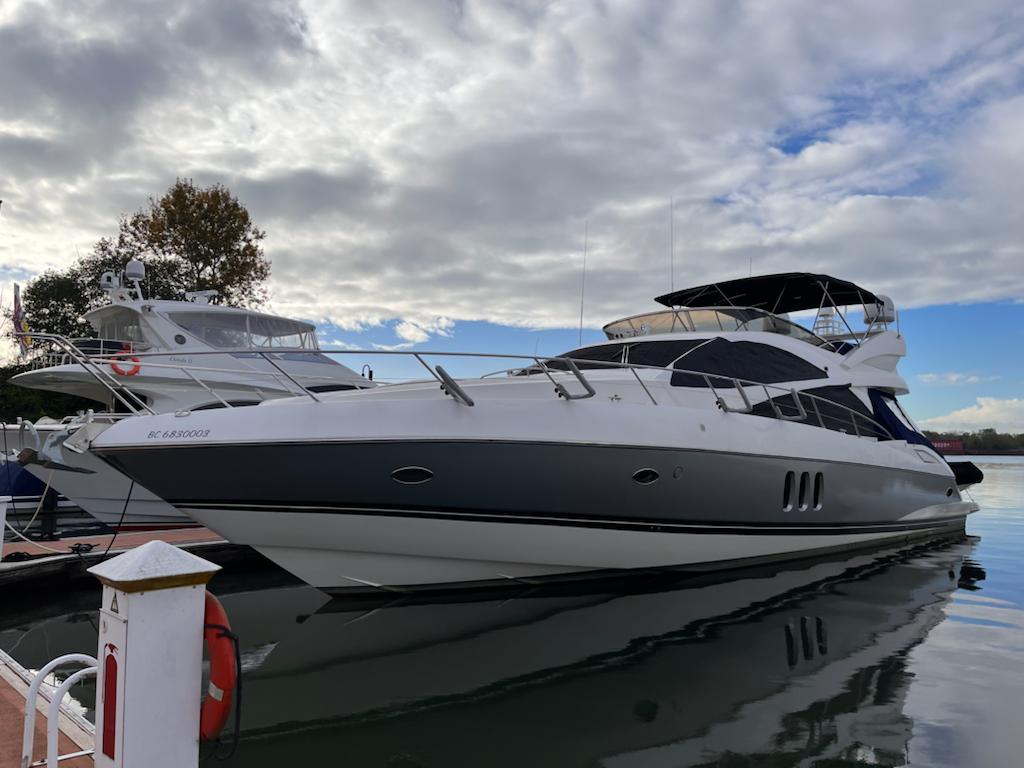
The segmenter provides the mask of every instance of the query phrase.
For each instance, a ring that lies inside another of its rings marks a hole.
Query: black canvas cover
[[[610,343],[582,348],[564,353],[558,356],[572,358],[579,370],[592,369],[607,369],[615,366],[600,363],[627,363],[644,366],[665,367],[694,348],[704,343],[707,339],[688,339],[684,340],[652,340]],[[567,364],[561,360],[547,360],[546,364],[548,368],[555,370],[567,370]]]
[[[827,378],[827,373],[798,356],[773,346],[747,341],[729,341],[723,338],[715,338],[694,349],[676,362],[671,380],[672,386],[695,387],[706,387],[707,383],[703,376],[682,371],[693,371],[712,375],[712,386],[730,387],[732,378],[763,383],[775,383]]]
[[[955,461],[948,463],[954,474],[956,484],[960,487],[981,483],[984,478],[983,472],[973,462],[967,461]]]
[[[685,340],[661,341],[647,341],[633,342],[628,345],[627,360],[630,364],[647,366],[664,367],[670,365],[677,359],[704,343],[707,339],[687,339]]]
[[[792,272],[730,280],[684,289],[657,297],[656,301],[666,306],[695,308],[723,306],[754,307],[778,314],[813,309],[823,306],[841,306],[879,303],[878,298],[873,293],[850,282],[821,274]]]

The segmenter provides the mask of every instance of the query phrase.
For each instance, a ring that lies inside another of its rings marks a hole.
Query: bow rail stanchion
[[[442,389],[447,395],[451,396],[458,402],[470,407],[474,406],[474,402],[458,383],[449,374],[441,365],[436,365],[436,371],[442,382]]]

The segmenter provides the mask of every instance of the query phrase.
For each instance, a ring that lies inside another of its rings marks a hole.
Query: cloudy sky
[[[413,0],[389,2],[0,2],[0,281],[24,280],[47,268],[64,266],[179,176],[229,185],[268,233],[265,250],[273,262],[271,309],[322,323],[325,340],[356,344],[558,353],[576,342],[584,232],[587,236],[585,339],[611,318],[652,308],[652,297],[668,288],[754,273],[812,269],[854,280],[897,300],[911,349],[906,367],[915,414],[933,426],[1024,428],[1024,219],[1018,213],[1024,193],[1024,7],[1018,2],[752,2]],[[674,199],[675,271],[669,259],[669,200]]]

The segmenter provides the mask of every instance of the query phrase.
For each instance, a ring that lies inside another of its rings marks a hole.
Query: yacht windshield
[[[755,308],[730,307],[718,308],[666,310],[634,316],[608,324],[603,328],[609,339],[620,339],[666,333],[760,331],[790,336],[817,345],[824,343],[822,339],[801,326],[783,317]]]
[[[170,320],[196,338],[216,348],[225,349],[252,348],[281,348],[314,350],[318,348],[313,328],[307,324],[292,320],[266,315],[229,312],[196,312],[172,312],[167,315]]]
[[[147,341],[138,313],[130,309],[119,307],[112,307],[92,318],[92,324],[96,329],[100,339],[117,341],[129,343],[136,347],[142,347]]]

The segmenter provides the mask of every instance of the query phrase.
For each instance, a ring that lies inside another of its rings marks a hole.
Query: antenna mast
[[[670,197],[669,221],[670,227],[670,288],[673,293],[674,291],[674,198]]]
[[[589,222],[585,220],[585,234],[581,283],[580,313],[579,326],[579,336],[578,345],[582,347],[582,334],[584,306],[585,285],[587,253],[588,247],[588,230]]]

